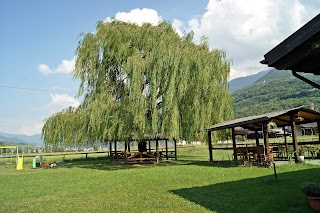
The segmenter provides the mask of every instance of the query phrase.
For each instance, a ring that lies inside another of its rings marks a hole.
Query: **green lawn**
[[[143,165],[121,165],[109,164],[105,159],[87,160],[78,160],[66,162],[66,166],[53,169],[31,169],[31,164],[26,164],[23,171],[16,171],[12,165],[0,165],[0,212],[211,212],[312,212],[305,197],[299,189],[299,185],[306,180],[319,180],[320,174],[319,166],[303,165],[282,165],[277,168],[278,176],[278,182],[274,181],[273,168],[235,166],[227,162],[211,165],[207,162],[208,154],[206,147],[197,145],[195,149],[180,149],[178,156],[179,161],[172,161],[155,165],[151,164]],[[222,156],[224,151],[216,152],[216,157]]]

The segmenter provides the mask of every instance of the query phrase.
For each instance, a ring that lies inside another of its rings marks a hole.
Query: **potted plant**
[[[311,207],[312,208],[319,211],[320,209],[320,184],[319,182],[309,181],[310,182],[306,182],[301,185],[300,188],[302,191],[307,197],[309,201],[309,203]]]
[[[298,151],[298,155],[297,158],[298,162],[303,163],[304,161],[304,148],[303,147],[299,147]]]

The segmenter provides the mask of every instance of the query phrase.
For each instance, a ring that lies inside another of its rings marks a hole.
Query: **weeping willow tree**
[[[206,134],[205,129],[210,125],[228,119],[232,116],[231,97],[228,92],[228,78],[230,70],[230,64],[224,52],[216,49],[210,50],[206,38],[196,45],[192,40],[192,32],[181,38],[174,30],[169,22],[163,22],[156,26],[145,24],[141,26],[117,21],[111,22],[99,22],[95,33],[89,33],[82,36],[76,52],[76,64],[73,74],[75,79],[80,79],[78,95],[84,97],[83,103],[76,109],[68,108],[50,117],[46,120],[42,131],[45,144],[81,144],[89,142],[121,140],[126,142],[133,135],[140,138],[145,134],[164,134],[174,139],[197,140],[205,141]]]

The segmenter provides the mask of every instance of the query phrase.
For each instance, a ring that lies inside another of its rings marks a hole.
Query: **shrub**
[[[316,197],[320,197],[320,184],[319,182],[309,181],[311,182],[306,182],[301,185],[300,187],[303,193],[307,196]]]

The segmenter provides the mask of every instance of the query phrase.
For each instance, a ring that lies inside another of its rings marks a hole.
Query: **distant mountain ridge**
[[[255,74],[243,77],[241,77],[234,79],[229,82],[229,92],[233,92],[237,90],[241,89],[252,84],[260,78],[267,74],[270,70],[271,69],[263,71],[262,71]]]
[[[4,133],[0,132],[0,141],[10,144],[28,144],[39,145],[43,145],[43,140],[42,142],[41,134],[38,134],[30,136],[18,134],[14,134]]]
[[[303,106],[310,109],[311,104],[314,104],[315,110],[320,111],[320,90],[314,88],[308,84],[294,77],[290,71],[281,71],[273,69],[250,85],[244,88],[238,90],[232,93],[233,99],[233,107],[236,119],[237,118],[254,115],[257,115],[270,112],[278,111],[291,108]],[[303,76],[315,82],[320,83],[320,76],[316,76],[312,74],[300,74]]]

